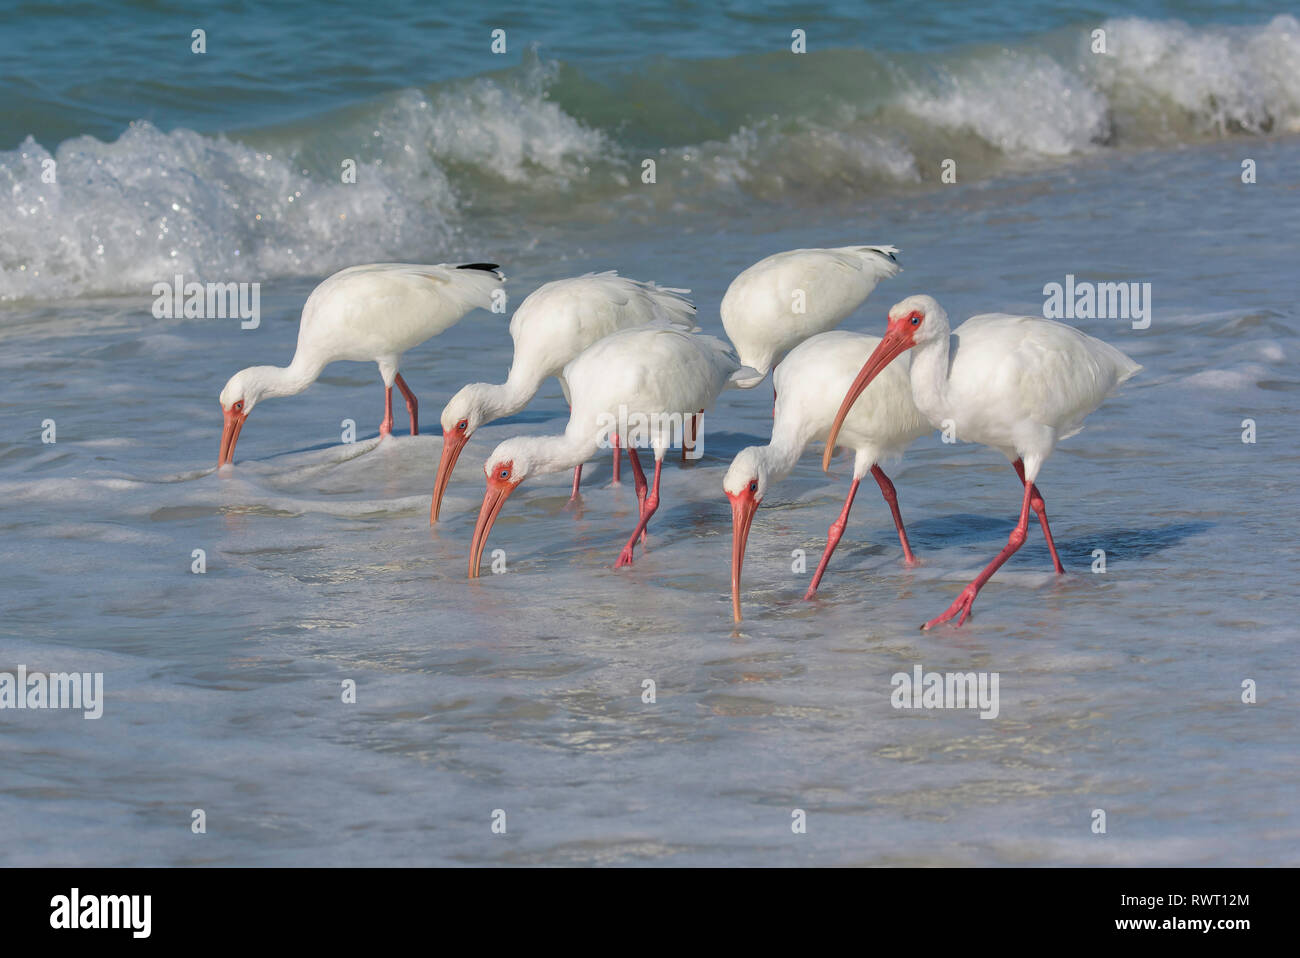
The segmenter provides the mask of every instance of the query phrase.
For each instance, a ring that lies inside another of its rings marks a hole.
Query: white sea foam
[[[763,91],[734,90],[728,75],[749,83],[755,65],[744,57],[714,61],[707,85],[677,92],[684,125],[702,111],[724,133],[697,141],[673,139],[671,127],[640,130],[630,118],[599,128],[581,119],[579,105],[556,96],[558,69],[531,56],[516,71],[392,94],[303,124],[230,138],[136,122],[112,143],[81,135],[51,149],[30,139],[0,156],[0,300],[44,301],[98,294],[148,296],[152,285],[179,273],[201,281],[255,281],[277,276],[321,275],[345,265],[384,258],[431,259],[508,254],[511,241],[527,248],[547,214],[575,224],[621,211],[714,210],[736,202],[825,203],[935,177],[941,158],[964,154],[963,181],[1027,160],[1056,161],[1109,146],[1300,131],[1300,20],[1282,15],[1263,25],[1190,27],[1176,21],[1106,20],[1107,54],[1092,53],[1087,32],[1008,47],[969,49],[928,57],[922,69],[910,58],[859,51],[830,51],[836,58],[783,74],[786,101],[808,104],[781,114],[759,112]],[[608,89],[589,83],[582,94],[598,115],[627,116],[626,103],[640,95],[635,81]],[[827,71],[857,66],[880,80],[859,93],[826,95]],[[654,190],[641,189],[640,169],[647,154],[665,165]],[[356,162],[356,183],[341,182],[342,162]],[[662,85],[651,85],[644,95],[665,96]],[[43,182],[52,159],[57,181]]]

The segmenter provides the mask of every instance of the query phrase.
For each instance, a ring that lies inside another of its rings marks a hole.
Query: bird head
[[[228,381],[219,396],[224,418],[223,432],[220,446],[218,467],[231,463],[236,443],[243,425],[251,411],[266,391],[265,371],[274,367],[249,367],[234,374]]]
[[[478,577],[481,558],[492,526],[506,500],[529,474],[533,465],[526,448],[527,440],[513,439],[501,443],[485,463],[484,470],[487,486],[474,531],[468,570],[470,578]]]
[[[898,342],[907,344],[897,351],[917,346],[949,334],[947,313],[934,298],[928,295],[913,295],[892,306],[888,313],[888,323],[884,341],[892,337]]]
[[[454,467],[469,438],[478,427],[491,418],[486,412],[488,404],[487,384],[476,383],[466,385],[447,403],[441,415],[443,444],[436,475],[430,514],[430,524],[436,523],[439,518],[441,502]]]
[[[857,399],[879,373],[906,350],[947,336],[949,331],[947,314],[932,296],[915,294],[895,304],[889,311],[886,332],[854,380],[837,413],[828,436],[823,456],[823,469],[828,470],[835,448],[835,441],[845,418]]]
[[[738,623],[741,619],[740,594],[740,578],[750,527],[758,506],[765,494],[768,480],[768,470],[758,447],[748,447],[740,452],[733,461],[724,479],[723,488],[731,504],[733,525],[733,543],[731,573],[731,585],[734,619]]]

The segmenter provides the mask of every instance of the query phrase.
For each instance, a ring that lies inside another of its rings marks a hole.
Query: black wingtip
[[[472,263],[457,266],[458,269],[473,270],[479,270],[491,272],[497,272],[500,268],[499,264],[481,263]]]

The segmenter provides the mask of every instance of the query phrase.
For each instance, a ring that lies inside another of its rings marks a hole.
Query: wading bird
[[[454,467],[470,436],[481,426],[521,410],[549,376],[558,376],[567,400],[571,394],[562,372],[566,365],[592,344],[616,331],[662,321],[689,331],[694,329],[695,306],[685,297],[689,290],[670,288],[623,277],[611,271],[554,281],[540,287],[522,301],[509,324],[515,352],[505,384],[474,383],[465,386],[446,404],[441,417],[443,442],[430,511],[430,524],[439,519],[441,503]],[[614,481],[619,481],[619,448],[613,447]],[[576,498],[581,472],[581,464],[575,467],[573,494]]]
[[[675,437],[683,441],[687,422],[696,410],[708,410],[724,388],[756,372],[741,366],[730,347],[718,338],[691,333],[665,322],[621,331],[596,342],[564,368],[573,406],[564,435],[513,438],[500,443],[484,465],[487,487],[474,532],[468,568],[470,578],[476,577],[490,530],[506,499],[528,477],[570,469],[592,458],[604,442],[617,433],[634,473],[640,506],[638,523],[616,563],[616,567],[632,564],[634,547],[659,505],[662,460]],[[640,431],[656,457],[653,484],[648,490],[636,449]]]
[[[492,294],[505,280],[495,264],[460,265],[373,264],[351,267],[331,275],[312,291],[302,310],[296,351],[288,367],[256,366],[243,369],[230,378],[219,397],[225,418],[218,467],[230,463],[244,422],[260,399],[300,394],[317,379],[326,365],[337,360],[377,362],[385,386],[385,415],[380,427],[381,436],[392,434],[392,387],[396,383],[406,399],[412,435],[418,434],[418,400],[398,372],[402,353],[447,329],[476,307],[491,308]]]
[[[828,437],[840,402],[860,368],[880,342],[877,337],[846,331],[831,331],[810,338],[793,349],[773,373],[777,397],[770,444],[745,448],[733,460],[722,485],[732,508],[733,536],[731,587],[734,619],[741,621],[740,578],[750,526],[770,483],[789,475],[808,443]],[[855,451],[853,477],[842,512],[829,529],[826,548],[804,598],[812,599],[844,530],[861,480],[870,470],[892,512],[906,564],[915,564],[892,483],[877,463],[899,457],[911,442],[930,431],[930,425],[913,404],[905,362],[885,369],[868,390],[863,401],[854,405],[841,426],[841,442]]]
[[[742,363],[758,372],[758,376],[738,385],[749,389],[759,384],[788,351],[811,336],[831,330],[859,307],[880,281],[902,271],[894,256],[899,251],[894,246],[854,246],[838,248],[792,250],[768,256],[744,270],[730,284],[719,307],[723,325]]]
[[[958,627],[965,621],[981,588],[1025,541],[1030,508],[1037,514],[1057,574],[1065,572],[1053,542],[1043,499],[1035,483],[1039,470],[1059,441],[1080,432],[1084,418],[1099,406],[1108,394],[1142,369],[1119,350],[1072,327],[1038,317],[991,314],[975,316],[950,332],[948,315],[931,296],[919,295],[904,299],[889,310],[887,332],[857,376],[839,408],[826,445],[822,466],[828,468],[839,430],[860,394],[900,353],[914,348],[910,370],[911,392],[917,408],[936,428],[945,425],[956,438],[989,446],[1010,460],[1025,489],[1018,520],[1005,547],[942,614],[921,627],[927,629],[958,616]]]

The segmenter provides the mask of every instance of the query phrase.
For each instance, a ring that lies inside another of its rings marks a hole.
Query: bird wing
[[[790,349],[809,336],[832,329],[862,304],[880,281],[902,271],[895,258],[895,246],[854,246],[838,248],[793,250],[771,255],[743,271],[727,289],[720,308],[723,324],[742,361],[764,371]]]
[[[306,344],[335,343],[335,358],[371,359],[383,355],[394,356],[444,330],[475,308],[491,309],[493,292],[504,283],[504,275],[483,263],[470,266],[382,263],[350,267],[330,276],[313,290],[304,307],[299,334],[299,349]]]
[[[1004,396],[1019,407],[1017,413],[1023,417],[1054,428],[1059,438],[1066,438],[1082,429],[1082,420],[1102,402],[1108,394],[1142,368],[1116,348],[1073,327],[1039,317],[984,313],[965,322],[954,331],[958,340],[957,357],[983,370],[984,388]],[[963,339],[963,333],[980,330],[980,337]]]
[[[535,366],[539,378],[556,374],[582,351],[601,339],[621,330],[656,323],[685,330],[694,329],[695,306],[685,297],[689,290],[669,288],[620,276],[613,270],[550,282],[537,289],[522,302],[512,318],[510,329],[515,345],[516,363],[522,357]]]

